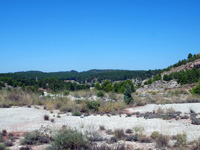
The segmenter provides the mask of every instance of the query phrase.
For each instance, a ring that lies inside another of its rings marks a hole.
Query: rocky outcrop
[[[191,69],[194,67],[198,69],[199,67],[200,69],[200,60],[198,60],[196,61],[185,65],[184,70]]]
[[[162,76],[166,74],[168,75],[174,72],[179,72],[183,70],[185,71],[185,70],[194,68],[194,67],[198,69],[200,68],[200,59],[197,60],[193,62],[188,63],[185,65],[184,65],[177,67],[173,68],[169,71],[163,73]]]
[[[178,81],[172,80],[170,82],[162,81],[156,81],[150,85],[143,85],[145,86],[138,89],[137,88],[137,92],[141,92],[152,91],[164,91],[165,89],[169,89],[178,88],[182,86],[176,82]]]

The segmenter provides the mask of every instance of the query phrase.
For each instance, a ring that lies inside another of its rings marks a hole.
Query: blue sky
[[[38,70],[47,72],[72,70],[83,71],[91,69],[121,69],[138,70],[161,69],[175,63],[179,60],[187,57],[188,53],[200,53],[200,0],[0,0],[0,72],[9,72],[33,70]]]

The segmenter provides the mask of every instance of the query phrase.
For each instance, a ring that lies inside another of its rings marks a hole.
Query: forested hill
[[[37,76],[38,80],[40,80],[48,78],[54,78],[62,80],[74,80],[80,83],[84,83],[85,81],[90,82],[96,79],[100,82],[107,79],[113,81],[125,80],[130,79],[137,78],[143,80],[161,72],[161,70],[151,70],[147,71],[141,70],[137,71],[123,70],[99,70],[95,69],[93,70],[86,71],[82,72],[78,72],[73,70],[72,71],[60,72],[51,72],[47,73],[47,72],[36,71],[18,72],[12,73],[8,73],[0,74],[0,77],[9,77],[14,79],[18,79],[35,80]]]

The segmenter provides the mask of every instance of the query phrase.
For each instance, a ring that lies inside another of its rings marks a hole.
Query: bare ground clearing
[[[180,121],[173,120],[151,119],[138,118],[134,116],[127,118],[125,114],[120,117],[119,115],[110,117],[106,115],[102,116],[98,115],[92,115],[87,117],[81,118],[82,117],[73,116],[65,114],[60,114],[61,118],[57,118],[57,113],[51,113],[48,111],[41,108],[39,109],[34,108],[18,107],[11,108],[0,108],[0,130],[5,129],[10,132],[22,132],[31,131],[39,129],[43,126],[47,126],[53,130],[60,129],[64,125],[69,126],[67,127],[75,128],[83,132],[88,131],[92,132],[93,131],[98,131],[100,125],[104,125],[106,129],[122,129],[126,130],[127,129],[131,129],[137,126],[144,127],[144,134],[149,135],[154,131],[158,131],[163,134],[168,135],[175,135],[179,133],[186,132],[188,137],[188,140],[191,141],[198,138],[200,134],[200,126],[196,125],[192,125],[188,120],[178,120]],[[179,111],[186,112],[191,108],[197,112],[200,112],[200,102],[195,104],[175,104],[163,105],[161,106],[166,108],[171,107]],[[145,105],[147,106],[136,108],[129,108],[130,112],[135,112],[139,111],[143,112],[148,111],[152,111],[159,106],[153,105]],[[53,123],[50,121],[45,121],[43,117],[46,114],[50,116],[50,118],[55,118],[55,122]]]

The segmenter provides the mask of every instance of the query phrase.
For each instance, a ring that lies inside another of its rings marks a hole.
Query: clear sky
[[[72,70],[83,71],[91,69],[122,69],[137,70],[160,69],[164,68],[177,62],[178,60],[186,58],[189,53],[195,54],[200,52],[200,0],[0,0],[0,72],[12,72],[19,71],[38,70],[47,72],[58,71],[67,71]]]

